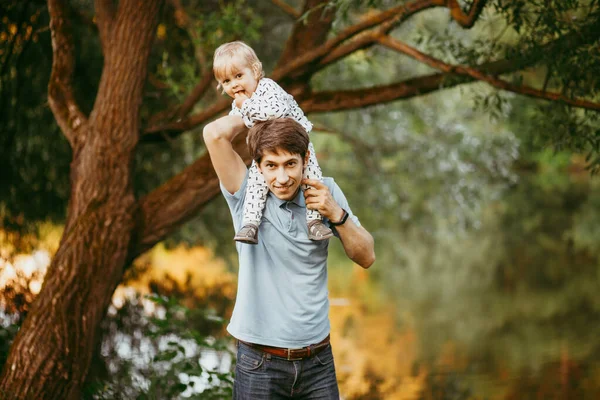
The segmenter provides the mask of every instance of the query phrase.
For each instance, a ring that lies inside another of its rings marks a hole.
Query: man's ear
[[[305,155],[303,166],[303,169],[306,169],[307,166],[309,161],[310,155],[310,150],[307,149],[307,151]]]

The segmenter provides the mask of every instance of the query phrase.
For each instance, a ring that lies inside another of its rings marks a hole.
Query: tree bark
[[[89,369],[94,347],[97,342],[98,328],[116,287],[121,280],[137,219],[138,208],[132,187],[132,164],[135,149],[139,139],[139,112],[149,56],[162,0],[121,0],[115,14],[105,13],[100,26],[105,62],[96,102],[88,120],[76,130],[65,134],[75,135],[71,172],[71,194],[66,227],[58,250],[48,270],[42,289],[15,339],[0,379],[0,399],[80,399],[83,382]],[[49,0],[53,28],[64,22],[66,5],[65,0]],[[53,41],[55,57],[62,57],[56,46],[60,40]],[[55,111],[62,117],[64,109]],[[53,36],[62,34],[53,29]],[[62,60],[68,65],[71,60]]]

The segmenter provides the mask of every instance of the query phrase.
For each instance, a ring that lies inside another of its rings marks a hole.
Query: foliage
[[[175,297],[167,298],[155,294],[144,298],[138,296],[131,298],[118,310],[113,308],[109,315],[110,320],[117,324],[119,333],[114,332],[105,337],[102,353],[107,363],[109,377],[103,380],[92,378],[87,387],[87,398],[100,399],[130,398],[143,399],[177,399],[182,397],[194,399],[219,399],[231,397],[233,378],[231,367],[233,356],[227,345],[228,341],[214,337],[214,329],[220,329],[225,321],[213,312],[202,309],[191,309],[183,305]],[[145,317],[148,309],[154,309],[149,317]],[[127,320],[131,325],[127,327]]]
[[[19,329],[20,325],[15,323],[10,322],[12,316],[5,315],[4,312],[0,311],[0,368],[3,367],[6,361],[10,347],[15,336]]]
[[[124,290],[125,295],[117,296],[102,324],[101,345],[96,351],[84,392],[86,399],[176,399],[182,397],[204,399],[219,399],[231,397],[233,356],[224,332],[225,320],[221,317],[230,313],[231,301],[224,293],[223,286],[205,288],[200,296],[188,281],[180,284],[168,277],[158,282],[150,282],[154,293],[145,297],[131,288]],[[37,294],[31,290],[43,280],[44,270],[36,270],[29,276],[17,269],[14,277],[6,281],[0,292],[0,369],[4,365],[11,343]]]
[[[589,34],[597,30],[600,22],[600,4],[595,1],[583,1],[563,0],[549,2],[506,1],[496,0],[487,8],[479,23],[470,32],[452,24],[444,25],[425,22],[425,29],[416,32],[416,41],[422,49],[447,61],[470,65],[482,65],[498,59],[516,60],[524,55],[536,59],[535,68],[508,75],[507,79],[514,83],[540,87],[545,91],[558,92],[572,98],[586,98],[597,101],[600,97],[600,59],[597,54],[597,44]],[[600,114],[595,110],[579,109],[545,101],[527,101],[520,98],[513,101],[524,106],[524,110],[528,115],[527,122],[523,127],[536,133],[536,149],[550,144],[558,151],[566,150],[587,155],[588,168],[595,174],[600,170],[600,160],[597,155],[600,148]],[[476,106],[497,116],[506,105],[506,100],[492,91],[488,96],[482,97],[476,102]],[[549,47],[549,43],[557,44]]]
[[[1,20],[0,25],[0,130],[0,167],[3,184],[0,193],[0,222],[7,229],[30,228],[30,223],[48,218],[55,221],[63,220],[65,213],[64,206],[69,193],[67,180],[70,151],[67,142],[54,122],[54,118],[48,106],[45,94],[51,67],[52,56],[48,26],[49,18],[43,1],[28,1],[24,2],[2,2],[0,9]]]

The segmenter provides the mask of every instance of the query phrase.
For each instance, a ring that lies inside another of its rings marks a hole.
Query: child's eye
[[[237,78],[241,78],[242,76],[242,74],[240,73],[236,75]]]
[[[222,84],[226,84],[229,83],[229,79],[227,79],[223,81]]]

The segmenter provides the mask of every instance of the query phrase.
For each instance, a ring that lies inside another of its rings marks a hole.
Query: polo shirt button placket
[[[294,215],[293,211],[289,208],[290,202],[286,202],[285,208],[288,213],[289,213],[290,217],[288,224],[288,232],[292,232],[294,227],[293,226]]]

